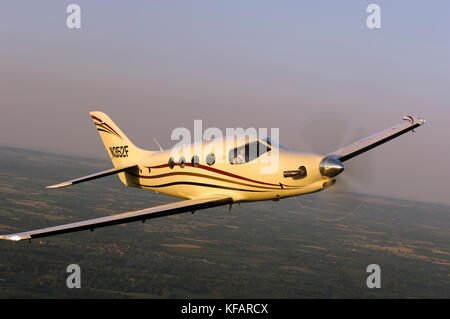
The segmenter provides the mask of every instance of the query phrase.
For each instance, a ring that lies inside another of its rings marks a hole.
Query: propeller
[[[326,189],[317,193],[305,195],[298,199],[294,198],[303,213],[307,210],[316,212],[315,217],[322,221],[329,222],[336,222],[354,216],[364,204],[364,199],[360,196],[353,195],[370,183],[373,167],[370,156],[364,154],[356,158],[345,162],[345,166],[337,159],[330,157],[325,157],[321,164],[321,174],[336,180]],[[341,147],[352,143],[369,135],[360,124],[356,123],[336,112],[321,112],[299,123],[300,150],[321,154],[327,154]]]

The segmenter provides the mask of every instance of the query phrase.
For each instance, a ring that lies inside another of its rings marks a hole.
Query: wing
[[[347,146],[341,148],[327,155],[336,158],[341,162],[343,162],[369,150],[399,136],[420,126],[426,122],[422,119],[417,117],[409,116],[404,116],[401,122],[389,128],[365,138]]]
[[[233,202],[231,197],[220,195],[215,195],[209,197],[186,200],[136,211],[123,213],[115,215],[97,218],[89,220],[52,227],[14,234],[6,235],[0,235],[0,239],[16,241],[37,238],[84,230],[93,230],[97,228],[125,223],[142,220],[143,221],[154,218],[166,216],[218,206],[229,204]]]
[[[111,169],[99,172],[86,176],[71,180],[57,184],[45,187],[48,188],[60,188],[87,181],[120,173],[125,171],[129,169],[137,167],[136,165],[133,165],[129,166]]]

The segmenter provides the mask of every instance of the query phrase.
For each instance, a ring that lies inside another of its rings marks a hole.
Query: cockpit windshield
[[[248,143],[244,145],[230,150],[229,155],[229,163],[234,164],[242,164],[250,162],[272,149],[270,147],[258,141],[254,142]]]
[[[262,140],[267,143],[269,145],[286,150],[288,150],[288,148],[284,146],[277,141],[272,139],[269,137],[265,138]]]

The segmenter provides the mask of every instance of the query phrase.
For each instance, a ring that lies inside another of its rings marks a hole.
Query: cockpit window
[[[236,148],[230,150],[229,155],[229,162],[232,164],[241,164],[246,163],[252,161],[260,156],[265,153],[272,149],[268,146],[256,141],[257,142],[252,142]]]
[[[269,137],[266,138],[262,140],[264,141],[268,144],[272,146],[280,148],[286,150],[288,150],[288,148],[284,146],[277,141],[272,139]]]

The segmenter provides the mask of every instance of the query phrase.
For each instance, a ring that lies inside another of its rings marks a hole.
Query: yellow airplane
[[[60,188],[111,175],[117,174],[123,184],[127,186],[147,189],[181,198],[184,200],[160,206],[53,227],[7,235],[0,235],[0,239],[18,241],[84,230],[93,230],[97,228],[136,221],[145,221],[153,218],[188,212],[218,206],[236,203],[265,200],[273,200],[321,191],[335,184],[335,177],[344,170],[343,162],[416,128],[426,123],[423,119],[412,116],[406,116],[397,124],[363,139],[325,155],[314,154],[290,151],[269,138],[247,137],[239,143],[235,136],[200,143],[200,147],[195,143],[176,151],[171,150],[150,151],[137,148],[107,115],[101,112],[91,112],[90,114],[115,168],[47,187],[48,188]],[[270,156],[276,152],[276,170],[271,173],[263,173],[262,163],[267,163]]]

